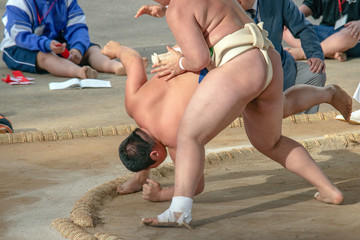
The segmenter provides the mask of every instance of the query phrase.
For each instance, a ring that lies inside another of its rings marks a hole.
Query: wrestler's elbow
[[[203,69],[208,66],[211,60],[208,56],[208,58],[204,57],[206,58],[199,58],[195,60],[197,61],[194,61],[193,68],[194,71],[199,71]]]

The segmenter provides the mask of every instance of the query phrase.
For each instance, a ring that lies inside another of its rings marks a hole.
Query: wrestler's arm
[[[120,185],[117,186],[117,192],[120,194],[128,194],[140,191],[148,178],[149,178],[150,170],[143,170],[134,174],[133,177],[124,183]]]
[[[209,48],[205,40],[203,33],[198,24],[194,16],[187,11],[185,4],[181,1],[177,1],[173,4],[181,5],[172,7],[174,8],[169,8],[166,14],[167,21],[177,43],[182,51],[184,57],[181,62],[183,67],[188,71],[196,72],[202,69],[207,66],[210,60]],[[182,18],[182,21],[177,20]]]
[[[127,76],[125,92],[125,106],[126,110],[130,117],[132,117],[132,114],[135,109],[138,100],[141,96],[138,97],[136,93],[137,93],[140,88],[145,84],[147,80],[146,69],[142,58],[140,54],[135,50],[131,48],[124,46],[119,43],[114,41],[109,41],[100,52],[107,56],[111,59],[118,58],[125,67]]]
[[[190,13],[189,12],[186,5],[190,1],[175,1],[174,6],[169,8],[166,14],[166,18],[169,26],[174,36],[176,41],[180,48],[184,57],[182,64],[184,68],[188,71],[195,72],[199,71],[205,67],[209,64],[210,60],[209,48],[205,40],[204,35],[197,22],[195,16]]]
[[[182,54],[174,54],[173,57],[158,64],[154,64],[153,67],[157,67],[151,72],[157,73],[159,77],[166,76],[164,81],[166,81],[183,72],[185,68],[186,71],[198,72],[210,63],[210,58],[209,49],[202,32],[194,16],[190,12],[187,5],[192,4],[192,1],[176,1],[170,3],[166,13],[167,22],[174,36],[177,43],[181,49]],[[174,51],[170,48],[168,48],[169,51]],[[184,68],[180,69],[180,64]],[[182,62],[179,62],[180,58]]]

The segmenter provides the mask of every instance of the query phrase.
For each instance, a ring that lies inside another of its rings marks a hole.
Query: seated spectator
[[[48,72],[55,76],[74,78],[97,78],[97,71],[122,75],[126,74],[123,66],[119,61],[111,60],[107,57],[101,54],[99,45],[90,43],[88,28],[85,22],[85,16],[83,11],[76,0],[69,1],[43,0],[36,1],[16,1],[8,1],[6,5],[6,10],[2,20],[5,26],[4,34],[4,38],[1,43],[1,49],[3,52],[3,60],[10,69],[23,71],[33,73],[44,73]],[[68,53],[69,56],[61,57],[62,53]]]
[[[339,1],[305,0],[299,8],[301,12],[303,12],[306,17],[311,16],[317,19],[322,17],[320,25],[314,25],[315,31],[320,41],[325,57],[328,58],[335,59],[341,62],[346,61],[348,57],[360,57],[360,46],[359,42],[360,38],[360,1],[357,0],[353,1]],[[300,60],[305,59],[304,49],[299,41],[293,38],[292,34],[288,31],[284,31],[284,41],[291,47],[287,49],[291,53],[296,60]]]

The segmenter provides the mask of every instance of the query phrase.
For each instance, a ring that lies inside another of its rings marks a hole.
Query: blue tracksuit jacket
[[[66,41],[70,48],[77,48],[83,55],[90,45],[90,40],[87,25],[86,25],[84,12],[78,4],[76,0],[9,0],[6,5],[6,10],[2,20],[5,26],[4,33],[4,38],[1,43],[1,50],[15,45],[23,48],[35,51],[50,52],[50,44],[51,40]]]

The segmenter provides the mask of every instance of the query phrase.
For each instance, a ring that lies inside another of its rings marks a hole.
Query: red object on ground
[[[4,79],[1,80],[4,81],[4,82],[9,84],[11,81],[12,83],[12,81],[9,74],[6,75],[8,76]]]
[[[25,77],[21,71],[17,70],[18,71],[12,71],[12,73],[14,77],[11,77],[8,73],[7,76],[4,80],[3,78],[2,81],[4,81],[4,82],[10,85],[23,85],[34,84],[34,82],[30,80],[33,80],[33,78],[29,79]]]

